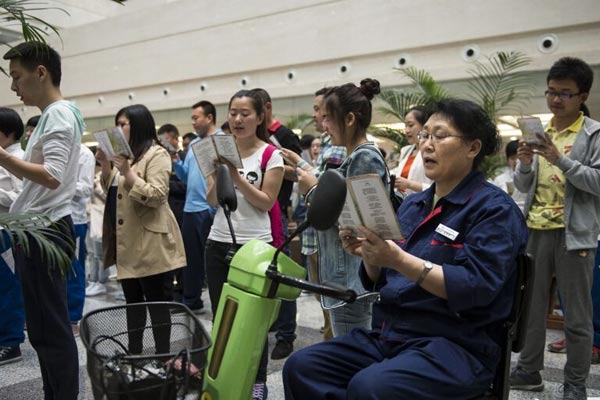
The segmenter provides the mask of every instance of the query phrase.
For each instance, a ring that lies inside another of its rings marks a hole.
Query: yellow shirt
[[[565,179],[564,175],[560,169],[550,163],[544,158],[540,156],[538,159],[538,178],[534,197],[531,208],[527,217],[527,224],[529,228],[543,230],[564,228],[564,209],[565,187]],[[548,124],[546,131],[561,154],[564,155],[569,155],[578,132],[581,130],[584,120],[583,112],[575,122],[565,129],[558,133],[554,127],[554,117]]]

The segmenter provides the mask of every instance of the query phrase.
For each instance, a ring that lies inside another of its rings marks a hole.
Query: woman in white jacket
[[[417,135],[429,117],[427,110],[424,106],[417,106],[408,110],[405,116],[405,131],[409,144],[401,149],[398,166],[390,172],[396,176],[395,185],[395,190],[409,194],[419,192],[428,188],[431,184],[431,180],[426,177],[423,165],[423,161],[419,149],[419,143]]]

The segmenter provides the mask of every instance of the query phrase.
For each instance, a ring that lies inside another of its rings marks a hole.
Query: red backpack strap
[[[265,173],[267,164],[270,159],[273,152],[277,149],[274,145],[268,144],[262,155],[261,163],[260,167],[263,174]]]

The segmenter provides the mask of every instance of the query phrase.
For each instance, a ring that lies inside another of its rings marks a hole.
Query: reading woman
[[[373,305],[373,329],[355,329],[348,334],[304,349],[291,356],[284,366],[283,379],[287,399],[471,399],[484,393],[491,384],[500,355],[500,327],[509,314],[514,294],[517,255],[525,250],[527,231],[522,213],[506,193],[488,182],[477,169],[484,157],[496,150],[498,142],[497,128],[480,107],[468,101],[447,99],[438,104],[419,135],[420,144],[426,175],[433,180],[432,186],[407,198],[398,210],[397,217],[405,239],[399,243],[383,239],[363,228],[364,238],[353,237],[348,229],[339,232],[345,251],[363,259],[358,272],[365,287],[380,292],[380,300]]]

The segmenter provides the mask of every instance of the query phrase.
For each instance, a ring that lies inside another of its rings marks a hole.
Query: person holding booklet
[[[450,99],[438,102],[418,137],[426,175],[434,182],[429,188],[406,199],[398,210],[397,216],[404,239],[399,242],[384,240],[368,229],[361,228],[364,238],[353,237],[350,230],[340,230],[340,239],[346,252],[363,259],[357,271],[365,288],[379,291],[380,298],[373,306],[373,329],[355,329],[346,335],[302,349],[287,360],[282,372],[286,399],[471,399],[481,395],[490,387],[500,356],[501,326],[510,313],[517,276],[516,259],[526,248],[527,232],[523,214],[505,192],[488,182],[477,168],[485,156],[494,153],[498,146],[497,128],[480,106],[465,100]]]
[[[371,121],[372,110],[371,99],[380,92],[379,81],[372,79],[363,79],[358,87],[352,83],[328,89],[324,96],[324,106],[323,127],[332,136],[332,145],[345,147],[348,155],[337,170],[346,177],[368,174],[375,174],[381,177],[386,188],[389,184],[389,178],[383,157],[373,143],[368,142],[366,134]],[[327,230],[317,232],[319,247],[319,278],[322,283],[341,285],[355,290],[360,293],[364,293],[357,271],[361,261],[359,257],[345,252],[338,236],[338,227],[335,226]],[[351,304],[341,305],[336,300],[322,296],[322,303],[325,308],[329,308],[333,335],[340,336],[350,332],[354,328],[371,329],[371,301],[367,298],[362,298]],[[301,168],[297,168],[300,189],[309,204],[312,191],[318,181],[314,174]],[[303,166],[299,157],[287,150],[282,150],[284,156],[294,161],[299,166]]]
[[[160,145],[152,115],[144,105],[132,105],[119,110],[115,118],[115,124],[121,128],[132,155],[129,159],[121,155],[116,155],[110,161],[103,150],[97,149],[96,158],[101,166],[101,182],[107,198],[103,224],[103,238],[104,266],[116,264],[117,278],[121,284],[127,304],[154,301],[168,301],[171,297],[165,292],[166,281],[170,276],[169,271],[186,266],[182,237],[175,218],[168,204],[169,180],[171,172],[171,159],[166,149]],[[167,310],[150,310],[152,325],[164,327],[153,329],[157,353],[168,353],[170,343],[170,316]],[[143,346],[143,327],[146,322],[146,313],[128,312],[129,350],[132,354],[141,354]]]
[[[228,121],[236,140],[242,165],[240,170],[225,158],[220,158],[228,167],[236,189],[237,201],[237,210],[230,215],[237,241],[234,249],[231,234],[223,210],[218,204],[216,190],[216,182],[214,173],[207,177],[207,201],[217,210],[205,249],[205,263],[207,270],[207,279],[213,317],[216,313],[223,286],[227,279],[229,268],[228,256],[230,249],[235,251],[244,244],[253,239],[272,242],[270,217],[268,213],[274,205],[283,180],[283,160],[278,150],[273,146],[268,144],[268,136],[263,103],[261,98],[254,90],[241,90],[232,97],[229,103]],[[266,342],[253,389],[253,399],[267,399],[266,379],[267,375],[268,350]]]

